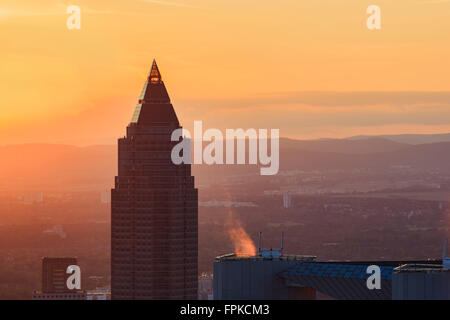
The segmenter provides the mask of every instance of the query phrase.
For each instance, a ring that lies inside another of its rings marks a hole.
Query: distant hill
[[[370,138],[383,138],[395,142],[414,145],[431,143],[446,142],[450,142],[450,133],[445,133],[443,134],[410,134],[390,135],[368,136],[364,135],[360,135],[347,138],[345,140],[366,140]]]
[[[395,166],[409,166],[420,169],[435,169],[450,172],[450,142],[442,142],[433,144],[413,145],[393,151],[369,153],[353,153],[317,152],[283,149],[280,150],[280,158],[281,168],[290,170],[295,169],[312,170],[365,168],[387,168]]]
[[[114,177],[117,173],[117,147],[112,145],[81,147],[65,145],[41,144],[25,144],[21,145],[0,146],[0,190],[55,190],[64,191],[103,190],[113,187]],[[421,169],[437,169],[443,171],[450,172],[450,142],[443,142],[427,144],[413,145],[397,142],[384,138],[303,141],[282,138],[280,142],[280,170],[287,170],[297,169],[304,170],[344,169],[363,168],[386,168],[394,166],[409,166]],[[259,174],[257,166],[248,166],[236,165],[232,166],[220,165],[211,166],[201,165],[195,165],[192,169],[198,183],[221,177],[229,177],[234,175]]]
[[[383,152],[393,151],[403,149],[409,146],[408,144],[396,142],[385,138],[373,137],[369,137],[365,139],[338,139],[316,140],[295,140],[283,138],[280,139],[280,145],[285,149],[297,149],[306,151],[329,152],[342,153],[359,154]]]

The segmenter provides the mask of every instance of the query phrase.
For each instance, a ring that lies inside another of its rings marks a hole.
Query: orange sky
[[[279,128],[281,136],[302,138],[341,137],[358,134],[450,132],[450,19],[450,0],[313,0],[95,0],[54,1],[50,0],[1,0],[0,8],[0,144],[35,142],[64,143],[82,145],[112,143],[125,132],[152,61],[155,56],[179,117],[184,127],[191,128],[193,120],[204,120],[204,127],[233,128]],[[370,32],[366,27],[366,8],[372,4],[380,5],[382,12],[382,30]],[[81,7],[81,30],[68,30],[66,8],[73,4]]]

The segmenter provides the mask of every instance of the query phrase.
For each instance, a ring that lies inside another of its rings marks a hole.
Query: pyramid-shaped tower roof
[[[157,65],[156,60],[154,60],[148,77],[145,83],[131,121],[132,123],[143,124],[167,124],[172,123],[179,124],[178,119],[172,105],[167,91],[162,78],[161,74]]]

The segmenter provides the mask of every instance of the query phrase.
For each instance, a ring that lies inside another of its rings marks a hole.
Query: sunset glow
[[[277,7],[266,1],[217,1],[195,0],[184,1],[106,0],[93,1],[79,0],[72,3],[48,0],[30,1],[4,0],[0,6],[0,92],[2,99],[0,118],[0,144],[32,142],[64,143],[80,145],[113,144],[132,114],[136,99],[153,59],[157,58],[185,126],[189,128],[195,120],[202,120],[212,127],[278,127],[282,136],[301,138],[342,137],[358,134],[407,133],[413,128],[416,133],[450,132],[450,107],[446,97],[424,98],[421,104],[400,101],[394,97],[401,92],[427,96],[431,92],[449,92],[450,86],[448,79],[450,43],[444,40],[450,31],[448,16],[450,3],[431,1],[377,1],[382,9],[382,30],[370,31],[365,27],[367,1],[351,0],[296,1],[282,0]],[[75,4],[81,8],[81,30],[68,30],[66,7]],[[334,92],[346,94],[341,104],[329,107],[326,95]],[[365,94],[359,104],[348,104],[359,91]],[[390,97],[375,103],[377,93],[386,93]],[[315,101],[302,101],[301,94],[309,95]],[[257,109],[258,117],[251,116]]]

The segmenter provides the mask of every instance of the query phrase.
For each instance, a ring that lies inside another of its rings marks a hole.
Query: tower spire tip
[[[159,84],[162,82],[162,78],[157,65],[156,60],[157,59],[153,59],[152,67],[150,72],[149,79],[151,84]]]

